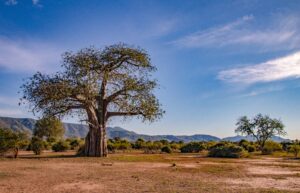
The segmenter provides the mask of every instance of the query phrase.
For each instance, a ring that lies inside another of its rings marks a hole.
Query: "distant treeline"
[[[175,141],[162,140],[156,141],[146,141],[142,139],[138,139],[134,143],[127,140],[116,137],[116,138],[108,140],[108,147],[109,153],[127,152],[135,150],[138,150],[148,154],[151,153],[196,153],[205,152],[208,156],[215,157],[231,157],[235,158],[246,157],[253,152],[260,152],[263,154],[271,154],[275,152],[291,152],[297,157],[300,150],[300,142],[297,140],[290,142],[284,142],[278,143],[270,140],[266,142],[263,149],[261,149],[259,143],[245,140],[237,142],[230,142],[226,141],[218,142],[214,141],[204,142],[193,142],[185,143],[182,141],[177,142]],[[26,133],[17,132],[7,129],[0,129],[0,154],[4,155],[8,152],[13,152],[15,158],[20,150],[34,151],[36,155],[41,153],[45,150],[52,150],[56,152],[71,150],[76,150],[80,155],[84,148],[84,138],[69,138],[65,139],[61,138],[42,138],[34,136],[30,139]]]

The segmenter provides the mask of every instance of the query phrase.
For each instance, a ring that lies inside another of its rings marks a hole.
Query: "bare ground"
[[[28,192],[32,193],[69,192],[75,193],[84,192],[94,192],[113,193],[120,192],[124,193],[147,192],[166,192],[170,193],[177,192],[242,192],[300,192],[300,161],[283,158],[258,157],[254,159],[230,159],[208,158],[194,154],[156,154],[128,153],[109,155],[109,158],[93,158],[73,157],[74,151],[61,154],[55,153],[46,153],[39,157],[29,154],[23,154],[19,159],[0,159],[0,193],[19,193]]]

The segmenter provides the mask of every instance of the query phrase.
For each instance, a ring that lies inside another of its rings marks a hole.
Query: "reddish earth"
[[[146,192],[233,192],[300,192],[300,161],[283,158],[279,158],[257,157],[253,159],[230,159],[208,158],[194,154],[153,154],[131,153],[117,154],[111,155],[107,158],[85,158],[73,156],[74,152],[68,152],[63,154],[53,153],[46,153],[39,157],[29,154],[23,154],[19,159],[10,159],[4,158],[0,159],[0,193],[20,193],[28,192],[32,193],[69,192],[75,193],[84,192],[99,192],[104,193],[109,192],[113,193],[118,192],[127,193]]]

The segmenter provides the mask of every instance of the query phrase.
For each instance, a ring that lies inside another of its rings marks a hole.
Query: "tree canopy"
[[[261,149],[263,149],[265,142],[275,135],[281,136],[286,134],[283,123],[279,120],[277,119],[273,119],[266,115],[258,114],[251,120],[246,116],[241,117],[236,124],[237,126],[237,130],[236,128],[235,132],[252,136],[256,139],[259,144]]]
[[[54,140],[54,141],[63,137],[65,131],[63,125],[61,121],[55,117],[43,117],[43,118],[37,121],[34,128],[33,133],[33,135],[38,137],[40,138],[44,138],[44,136],[47,140],[48,141]]]

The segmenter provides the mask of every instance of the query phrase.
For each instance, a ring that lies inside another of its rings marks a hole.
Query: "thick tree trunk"
[[[90,128],[90,129],[85,139],[85,153],[84,151],[85,156],[96,157],[107,157],[107,144],[105,128],[104,127],[101,127],[97,128]]]

